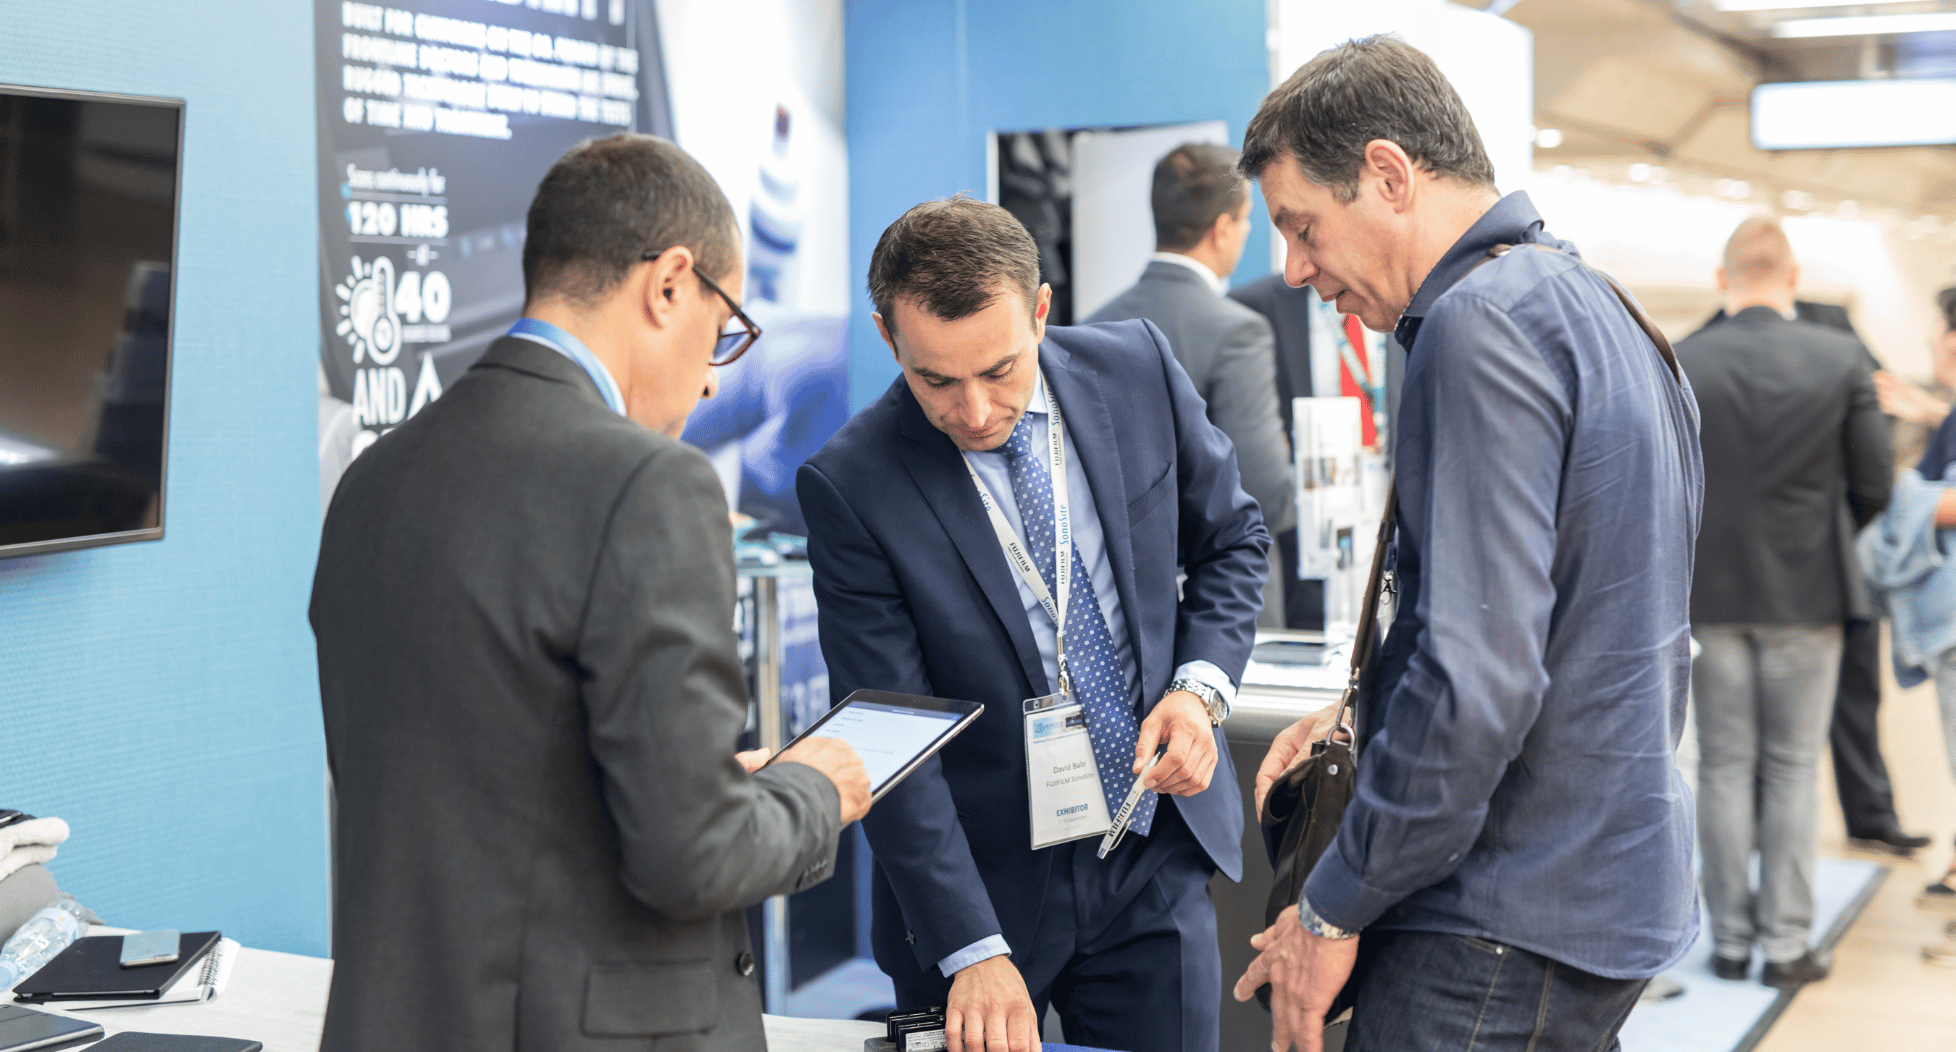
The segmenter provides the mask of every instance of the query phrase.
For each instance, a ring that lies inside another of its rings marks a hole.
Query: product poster
[[[346,465],[380,437],[440,397],[520,315],[524,294],[520,262],[529,203],[542,176],[568,148],[588,138],[632,130],[672,138],[703,164],[725,192],[741,227],[747,264],[740,298],[765,335],[741,360],[719,371],[720,393],[697,407],[683,436],[712,459],[731,506],[756,535],[806,533],[793,491],[795,470],[847,419],[847,312],[861,281],[848,275],[846,150],[842,123],[841,6],[838,0],[726,0],[709,4],[639,0],[315,0],[320,239],[320,446],[322,513]],[[783,582],[784,700],[796,728],[827,709],[826,677],[816,643],[813,595],[805,580]]]
[[[322,332],[322,464],[328,471],[333,453],[347,460],[432,400],[519,316],[523,297],[520,261],[528,203],[540,178],[566,149],[585,138],[632,130],[670,135],[654,20],[642,0],[397,0],[389,4],[316,0]]]

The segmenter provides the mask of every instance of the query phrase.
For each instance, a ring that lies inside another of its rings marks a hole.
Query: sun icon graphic
[[[401,322],[394,305],[394,266],[388,257],[382,256],[366,264],[357,256],[351,258],[351,275],[334,289],[343,302],[339,309],[341,319],[335,331],[352,344],[354,364],[359,364],[365,358],[380,366],[391,365],[401,350]]]

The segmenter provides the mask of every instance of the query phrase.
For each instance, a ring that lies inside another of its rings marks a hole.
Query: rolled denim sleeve
[[[1357,789],[1336,838],[1305,883],[1304,896],[1321,917],[1342,928],[1363,928],[1409,894],[1446,879],[1479,836],[1493,795],[1540,713],[1549,680],[1544,660],[1557,593],[1550,574],[1556,553],[1558,501],[1583,497],[1559,492],[1572,413],[1570,389],[1514,319],[1480,296],[1456,294],[1440,302],[1421,327],[1416,364],[1409,366],[1402,432],[1399,529],[1420,551],[1420,587],[1411,623],[1418,627],[1403,674],[1369,717],[1373,730],[1358,767]]]

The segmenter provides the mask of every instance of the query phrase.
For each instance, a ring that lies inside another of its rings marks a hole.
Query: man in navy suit
[[[1218,869],[1239,880],[1243,805],[1220,728],[1254,639],[1269,538],[1255,503],[1242,489],[1233,451],[1153,323],[1142,321],[1047,329],[1051,289],[1038,283],[1037,246],[1005,210],[961,196],[916,206],[883,233],[869,267],[877,323],[904,374],[800,469],[797,491],[808,522],[823,647],[835,698],[868,687],[984,702],[982,719],[886,797],[864,825],[875,854],[873,949],[904,1007],[945,1004],[952,1049],[1038,1048],[1039,1019],[1056,1006],[1068,1041],[1126,1051],[1216,1049],[1221,968],[1207,880]],[[1041,761],[1030,780],[1027,701],[1057,694],[1080,706],[1082,768],[1099,777],[1087,790]],[[1103,859],[1093,825],[1045,833],[1075,791],[1113,816],[1155,753],[1129,832]]]

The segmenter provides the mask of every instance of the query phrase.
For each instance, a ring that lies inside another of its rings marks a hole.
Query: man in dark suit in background
[[[1162,330],[1174,355],[1204,399],[1208,418],[1233,442],[1244,489],[1256,500],[1272,537],[1295,532],[1296,518],[1291,450],[1280,407],[1272,328],[1263,316],[1226,296],[1228,276],[1236,270],[1250,226],[1249,183],[1234,170],[1238,151],[1216,144],[1188,143],[1166,154],[1155,166],[1151,200],[1157,247],[1139,281],[1095,312],[1087,323],[1146,318]],[[1274,571],[1264,595],[1263,625],[1283,628],[1287,583],[1278,560],[1272,560]]]
[[[1276,392],[1282,429],[1287,438],[1293,434],[1293,398],[1314,396],[1311,354],[1311,311],[1316,298],[1309,288],[1293,288],[1286,284],[1280,272],[1245,283],[1230,290],[1227,297],[1263,315],[1273,330]]]
[[[1004,209],[962,197],[914,207],[883,233],[869,264],[876,321],[903,374],[800,469],[796,488],[807,519],[824,654],[835,698],[864,686],[984,702],[982,719],[883,799],[864,827],[875,853],[872,947],[902,1006],[945,1004],[952,1048],[969,1052],[1033,1046],[1048,1003],[1057,1007],[1068,1042],[1135,1052],[1208,1052],[1219,1044],[1220,958],[1208,881],[1216,869],[1240,880],[1243,803],[1219,728],[1254,639],[1268,538],[1255,503],[1239,484],[1234,453],[1156,327],[1145,321],[1048,329],[1050,290],[1039,282],[1037,246]],[[1148,775],[1128,836],[1101,859],[1098,834],[1159,745],[1167,752]],[[1070,684],[1073,702],[1033,712],[1072,710],[1066,721],[1028,719],[1025,706]],[[1064,766],[1029,761],[1032,745],[1076,748]]]
[[[1286,284],[1280,272],[1231,288],[1227,297],[1261,314],[1273,330],[1276,392],[1282,431],[1287,438],[1294,439],[1293,399],[1314,396],[1311,333],[1313,303],[1317,299],[1309,287],[1293,288]],[[1283,581],[1284,626],[1293,629],[1322,630],[1325,622],[1323,579],[1299,579],[1298,529],[1294,526],[1291,530],[1272,534]]]
[[[1719,278],[1731,319],[1682,341],[1676,351],[1700,405],[1706,482],[1691,598],[1692,629],[1703,649],[1692,669],[1700,758],[1698,821],[1704,891],[1713,937],[1713,971],[1724,979],[1744,979],[1755,943],[1765,956],[1764,983],[1785,988],[1825,978],[1830,964],[1809,948],[1817,811],[1815,770],[1838,679],[1843,623],[1871,613],[1852,547],[1853,532],[1886,506],[1892,481],[1890,443],[1862,346],[1831,328],[1790,320],[1799,271],[1778,221],[1758,217],[1741,224],[1729,240]],[[1755,848],[1759,856],[1759,887],[1752,888],[1747,867]]]
[[[1845,624],[1840,672],[1829,732],[1834,779],[1851,846],[1907,858],[1930,842],[1930,837],[1904,832],[1895,806],[1892,783],[1880,747],[1878,712],[1881,698],[1880,651],[1880,619],[1874,615]],[[1840,330],[1861,341],[1844,306],[1797,299],[1793,307],[1796,320]],[[1883,366],[1862,343],[1861,352],[1869,368],[1879,373]],[[1731,316],[1721,308],[1699,332],[1728,320]],[[1882,380],[1875,380],[1879,393]]]
[[[737,357],[756,333],[735,307],[743,270],[734,214],[707,172],[669,141],[625,134],[576,146],[545,176],[527,217],[525,317],[439,400],[381,439],[348,467],[327,515],[312,602],[328,753],[338,792],[334,975],[321,1048],[521,1049],[742,1049],[762,1047],[760,1000],[743,908],[829,877],[841,827],[867,811],[868,779],[852,749],[836,739],[810,739],[762,770],[763,755],[733,753],[748,710],[733,624],[734,576],[725,497],[705,456],[675,440],[695,403],[716,386],[709,364]]]

